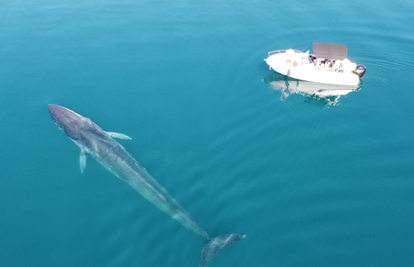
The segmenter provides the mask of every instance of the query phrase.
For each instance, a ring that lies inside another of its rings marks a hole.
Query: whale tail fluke
[[[225,235],[220,235],[213,238],[209,240],[209,241],[204,247],[201,254],[201,258],[199,263],[199,267],[203,267],[222,249],[228,245],[232,244],[246,237],[245,235],[237,234],[223,234]]]

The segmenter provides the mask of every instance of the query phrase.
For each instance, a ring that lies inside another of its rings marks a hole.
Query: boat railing
[[[303,53],[302,51],[290,49],[287,49],[283,50],[276,50],[268,52],[268,56],[274,55],[275,54],[279,54],[286,53],[286,51],[291,50],[295,53]]]

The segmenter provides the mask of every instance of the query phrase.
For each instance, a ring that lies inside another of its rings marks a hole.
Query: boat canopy
[[[313,52],[316,58],[331,59],[340,60],[344,60],[347,56],[347,47],[343,45],[339,45],[330,43],[314,43],[312,44]]]

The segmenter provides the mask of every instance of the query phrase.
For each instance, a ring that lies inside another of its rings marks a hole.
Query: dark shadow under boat
[[[305,101],[318,106],[325,107],[335,106],[339,104],[339,98],[352,92],[360,91],[361,85],[357,86],[353,86],[335,85],[311,82],[298,80],[290,78],[275,72],[269,75],[262,80],[272,89],[281,91],[281,100],[283,101],[287,99],[290,95],[297,94],[302,95],[306,98]]]

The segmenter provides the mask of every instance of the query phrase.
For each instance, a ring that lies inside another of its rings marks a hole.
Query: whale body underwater
[[[80,168],[82,173],[86,165],[87,156],[90,155],[109,171],[132,187],[148,200],[161,210],[182,224],[182,225],[208,240],[201,253],[201,257],[199,263],[199,267],[203,267],[223,248],[244,238],[245,235],[235,233],[231,234],[225,234],[214,237],[210,237],[205,230],[198,225],[191,216],[145,169],[141,167],[135,159],[126,151],[126,149],[112,138],[125,139],[132,139],[123,134],[112,132],[106,132],[88,118],[86,118],[67,108],[49,103],[48,109],[51,116],[56,125],[80,148]]]

